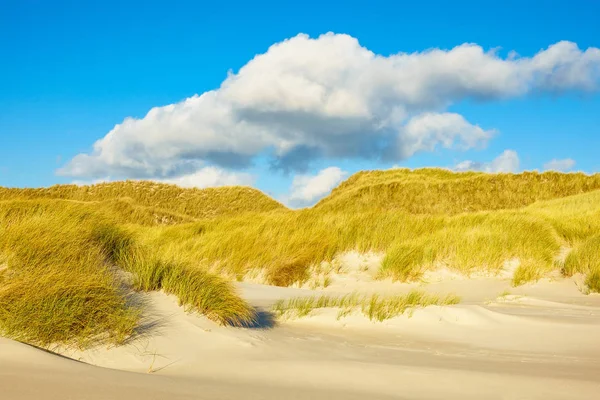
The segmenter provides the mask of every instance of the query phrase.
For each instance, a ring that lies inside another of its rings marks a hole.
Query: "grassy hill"
[[[201,189],[183,188],[177,186],[147,181],[122,181],[85,186],[71,185],[56,185],[48,188],[26,189],[0,188],[0,200],[6,200],[59,199],[85,202],[101,202],[119,200],[125,201],[136,206],[149,207],[160,213],[167,213],[172,217],[177,215],[195,218],[209,218],[222,215],[235,215],[245,212],[261,212],[284,208],[281,204],[256,189],[245,187],[225,187]]]
[[[258,191],[247,188],[193,190],[146,182],[120,182],[82,187],[70,185],[39,189],[0,189],[0,332],[36,344],[76,341],[84,344],[100,336],[118,342],[135,333],[139,321],[140,306],[130,300],[136,291],[164,290],[178,296],[182,304],[225,324],[243,325],[252,322],[253,311],[236,293],[229,280],[260,276],[267,283],[284,286],[320,278],[322,283],[331,271],[321,263],[349,250],[378,252],[384,256],[377,277],[408,281],[420,278],[426,271],[444,267],[467,275],[479,270],[498,274],[509,260],[518,262],[511,281],[517,286],[559,272],[566,276],[583,273],[588,290],[600,292],[600,175],[545,173],[502,174],[458,173],[437,169],[359,172],[337,188],[312,209],[290,210]],[[124,286],[122,272],[130,273],[134,281]]]
[[[526,172],[519,174],[491,174],[479,172],[466,172],[458,173],[442,169],[427,168],[414,170],[404,169],[395,169],[384,171],[366,171],[355,174],[333,190],[331,194],[319,202],[315,207],[327,210],[336,211],[363,210],[368,209],[401,210],[414,214],[456,214],[466,212],[520,208],[538,201],[564,197],[600,189],[600,174],[588,175],[581,173],[566,174],[555,172]]]
[[[264,213],[226,217],[184,225],[155,229],[142,235],[151,246],[174,256],[194,260],[200,267],[242,279],[249,275],[263,275],[268,283],[286,285],[309,279],[322,261],[331,261],[335,255],[351,250],[380,252],[385,254],[379,277],[401,280],[418,279],[425,271],[442,266],[467,274],[474,271],[500,272],[507,261],[518,259],[520,264],[512,279],[515,285],[538,279],[558,269],[567,274],[582,272],[588,274],[590,287],[600,291],[600,285],[590,273],[600,262],[589,261],[574,267],[574,258],[582,246],[593,246],[593,239],[600,230],[600,175],[545,173],[502,174],[458,173],[437,169],[415,170],[395,170],[358,173],[336,188],[331,195],[313,208],[299,211],[280,210]],[[563,249],[574,249],[565,266],[555,261]]]

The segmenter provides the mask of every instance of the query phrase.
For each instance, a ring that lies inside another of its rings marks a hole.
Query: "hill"
[[[261,212],[284,208],[285,207],[258,190],[248,187],[225,187],[201,189],[189,188],[182,188],[174,185],[145,181],[121,181],[86,186],[70,185],[57,185],[47,188],[24,189],[6,188],[0,187],[0,200],[9,200],[58,199],[88,202],[98,202],[120,200],[131,203],[135,206],[151,207],[158,213],[169,213],[171,217],[179,219],[183,216],[195,218],[210,218],[222,215],[234,215],[245,212]]]
[[[27,342],[45,345],[76,340],[80,345],[104,335],[119,343],[137,330],[140,310],[130,298],[138,291],[162,290],[176,295],[187,308],[197,310],[222,323],[238,325],[253,323],[254,312],[236,293],[229,280],[252,280],[280,286],[299,285],[325,287],[338,277],[343,283],[352,273],[339,264],[338,257],[349,252],[376,254],[379,260],[368,280],[414,281],[441,268],[466,276],[479,272],[494,276],[507,273],[514,286],[552,276],[583,274],[586,291],[600,292],[600,188],[600,175],[545,173],[502,174],[460,173],[437,169],[358,172],[312,209],[289,210],[257,190],[237,187],[197,190],[147,182],[120,182],[87,186],[62,185],[44,189],[0,189],[0,332]],[[122,273],[131,274],[132,282],[123,282]]]
[[[401,210],[414,214],[440,214],[451,215],[466,212],[520,208],[538,201],[554,199],[587,192],[600,189],[600,174],[586,175],[582,173],[534,172],[525,172],[518,174],[492,174],[480,172],[454,172],[442,169],[427,168],[414,170],[404,169],[395,169],[383,171],[365,171],[354,174],[332,191],[330,195],[319,202],[315,208],[331,211],[366,210]]]

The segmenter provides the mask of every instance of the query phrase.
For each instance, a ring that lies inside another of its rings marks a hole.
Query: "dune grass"
[[[262,275],[267,283],[283,286],[306,282],[315,266],[330,261],[338,254],[351,250],[382,252],[386,255],[379,277],[404,281],[418,279],[425,271],[443,266],[464,274],[476,271],[499,272],[507,261],[518,260],[519,266],[514,275],[513,284],[517,285],[536,280],[557,268],[554,261],[561,247],[573,247],[600,229],[600,191],[594,190],[600,183],[600,175],[545,173],[502,174],[458,173],[438,169],[400,170],[365,172],[354,175],[314,208],[296,211],[282,209],[199,220],[194,223],[140,230],[140,237],[153,248],[160,248],[161,253],[177,256],[204,269],[227,275],[240,280],[249,275]],[[364,201],[354,197],[357,192],[369,194]],[[339,202],[348,196],[349,203]]]
[[[94,239],[94,230],[105,222],[89,211],[75,207],[53,207],[53,212],[43,212],[50,204],[33,205],[27,202],[0,203],[0,250],[6,261],[0,293],[0,331],[9,336],[26,342],[42,345],[58,342],[84,346],[88,341],[103,340],[119,343],[132,334],[138,321],[139,311],[136,307],[128,304],[128,294],[121,291],[119,283],[113,274],[105,267],[104,250]]]
[[[523,211],[486,212],[463,214],[455,216],[417,216],[395,211],[354,213],[348,214],[323,212],[317,209],[296,212],[284,211],[246,215],[234,218],[221,218],[184,225],[147,229],[140,235],[148,245],[171,257],[177,256],[198,264],[202,268],[241,279],[255,271],[261,271],[267,283],[282,286],[307,282],[311,269],[323,262],[331,262],[336,255],[353,250],[361,252],[382,252],[386,254],[379,277],[403,281],[417,280],[425,271],[441,265],[467,275],[474,271],[501,272],[505,262],[514,259],[521,260],[513,283],[518,284],[538,279],[555,268],[553,261],[563,241],[549,222]]]
[[[125,286],[118,272],[118,267],[134,274],[135,289],[148,291],[162,289],[179,297],[180,301],[187,309],[201,312],[219,323],[240,325],[252,323],[254,316],[254,310],[237,295],[231,284],[222,278],[201,270],[160,258],[149,249],[137,244],[133,235],[125,229],[115,225],[111,217],[89,210],[88,205],[58,200],[0,202],[0,252],[3,266],[0,270],[0,332],[7,336],[33,344],[45,346],[58,343],[83,347],[102,342],[121,343],[133,334],[138,325],[141,310],[137,302],[132,301],[133,291]]]
[[[315,207],[334,211],[339,210],[392,209],[402,210],[415,214],[441,214],[448,215],[479,211],[522,208],[537,201],[559,198],[600,189],[600,174],[586,175],[582,173],[528,172],[517,174],[493,174],[478,172],[465,172],[459,173],[437,168],[428,168],[413,170],[399,168],[385,171],[365,171],[355,174],[332,191],[331,195],[320,201]]]
[[[513,279],[515,285],[538,279],[553,268],[553,259],[560,247],[560,242],[552,228],[549,224],[523,213],[506,212],[485,212],[473,214],[463,214],[446,219],[443,228],[429,234],[419,236],[409,241],[398,241],[389,248],[383,261],[381,271],[382,276],[404,281],[418,279],[426,269],[434,269],[438,266],[444,266],[466,275],[475,272],[499,273],[507,260],[518,259],[520,264]]]
[[[340,308],[338,318],[347,315],[355,310],[359,310],[372,321],[383,321],[403,314],[407,311],[432,305],[452,305],[460,303],[460,297],[451,294],[442,297],[414,290],[405,295],[386,296],[372,295],[360,295],[356,293],[340,296],[301,297],[278,301],[273,305],[273,310],[278,317],[299,318],[307,316],[315,309],[332,308]]]
[[[570,252],[565,261],[564,269],[564,273],[568,276],[578,273],[582,273],[586,275],[586,285],[591,292],[600,293],[600,234],[597,234],[584,241],[572,251]]]
[[[127,201],[138,206],[149,207],[156,209],[158,213],[170,213],[170,218],[174,215],[184,215],[188,218],[210,218],[222,215],[237,215],[244,212],[261,212],[284,208],[281,204],[255,189],[248,187],[225,187],[201,189],[183,188],[173,185],[147,181],[123,181],[83,186],[75,185],[56,185],[48,188],[24,189],[6,188],[0,187],[0,200],[60,199],[87,202],[101,202],[119,200]]]
[[[309,277],[309,267],[324,261],[329,261],[342,252],[355,249],[365,252],[371,250],[383,251],[396,240],[407,240],[416,235],[424,235],[438,228],[444,221],[437,218],[416,217],[401,213],[328,214],[309,210],[296,211],[283,211],[255,214],[245,214],[237,217],[219,218],[181,225],[140,230],[140,235],[147,245],[171,257],[179,256],[206,269],[242,280],[247,275],[257,270],[261,271],[267,283],[282,286],[305,282]]]
[[[222,324],[250,325],[255,317],[252,308],[237,295],[230,279],[242,280],[257,275],[270,284],[285,286],[308,282],[320,267],[345,251],[372,252],[385,254],[377,277],[405,281],[419,279],[426,271],[442,267],[467,275],[476,272],[500,273],[508,261],[519,261],[512,278],[514,286],[536,280],[560,268],[566,276],[583,272],[589,291],[600,291],[600,266],[598,261],[600,222],[600,175],[545,173],[502,174],[458,173],[437,169],[401,170],[356,173],[313,209],[289,210],[255,189],[244,188],[224,188],[209,190],[182,189],[171,185],[132,181],[88,186],[65,185],[42,189],[0,189],[0,332],[36,344],[63,342],[86,344],[100,339],[120,343],[135,332],[141,310],[132,299],[132,289],[140,291],[162,290],[174,294],[187,309],[198,311]],[[564,248],[573,248],[563,265],[554,260]],[[119,270],[127,271],[134,279],[127,289]],[[391,311],[395,307],[379,299],[373,303]],[[328,275],[318,278],[330,283]]]

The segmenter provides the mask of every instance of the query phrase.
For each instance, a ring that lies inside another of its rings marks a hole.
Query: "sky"
[[[151,1],[64,1],[0,0],[0,187],[42,187],[63,183],[83,184],[124,179],[151,179],[195,188],[237,184],[253,186],[293,207],[310,206],[350,175],[360,170],[435,166],[462,171],[511,172],[545,170],[600,172],[600,33],[598,1],[396,1],[263,1],[245,2]]]

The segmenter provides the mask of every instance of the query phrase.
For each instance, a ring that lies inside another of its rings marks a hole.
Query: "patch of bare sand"
[[[274,326],[265,311],[260,325],[251,330],[221,327],[200,316],[185,313],[173,297],[160,293],[143,294],[148,305],[149,329],[127,345],[115,348],[97,348],[85,351],[61,350],[64,355],[83,362],[77,362],[8,340],[0,339],[0,386],[7,399],[70,398],[101,399],[280,399],[285,398],[308,399],[587,399],[595,398],[600,388],[600,346],[600,296],[584,296],[572,281],[544,282],[511,289],[506,280],[488,278],[476,280],[450,280],[419,286],[423,290],[439,293],[456,293],[466,299],[462,305],[447,307],[429,307],[380,323],[373,323],[358,312],[338,320],[336,309],[318,310],[305,319],[287,321]],[[323,291],[295,288],[282,288],[253,284],[240,284],[241,294],[266,311],[277,299],[311,295],[343,293],[357,288],[328,288]],[[414,284],[392,284],[384,289],[390,294],[403,293],[415,288]],[[370,287],[366,280],[359,289],[379,291],[381,286]]]

